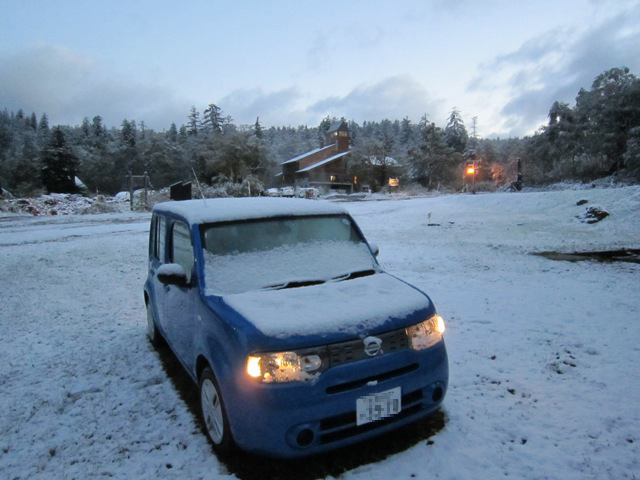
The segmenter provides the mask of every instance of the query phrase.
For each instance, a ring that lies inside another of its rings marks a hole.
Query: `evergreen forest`
[[[251,182],[260,187],[278,186],[280,163],[307,151],[323,146],[326,132],[335,121],[346,120],[350,131],[351,147],[348,164],[349,173],[358,177],[360,185],[370,185],[373,190],[385,189],[389,176],[399,177],[401,186],[418,185],[431,189],[460,189],[463,185],[463,167],[469,160],[476,164],[477,186],[489,189],[506,188],[516,180],[516,166],[520,158],[525,185],[542,185],[562,181],[588,182],[613,175],[621,181],[640,182],[640,79],[625,67],[609,69],[595,78],[591,88],[578,91],[574,106],[557,101],[549,106],[548,121],[532,135],[522,138],[479,138],[476,134],[476,118],[465,126],[460,111],[454,106],[445,125],[435,125],[427,113],[416,124],[407,118],[357,123],[344,119],[324,117],[317,126],[304,125],[263,128],[258,117],[253,125],[238,125],[215,104],[185,112],[185,124],[171,124],[162,133],[146,127],[144,121],[124,119],[118,127],[107,127],[100,116],[87,117],[78,126],[50,125],[46,114],[0,111],[0,187],[17,196],[31,196],[46,192],[74,193],[79,190],[74,178],[80,178],[90,193],[112,194],[127,189],[127,174],[148,174],[153,188],[159,189],[180,181],[192,181],[194,176],[207,185],[234,185]]]

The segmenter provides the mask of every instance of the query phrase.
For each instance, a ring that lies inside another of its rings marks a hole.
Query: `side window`
[[[159,215],[157,223],[157,232],[156,237],[157,241],[156,252],[157,258],[163,263],[165,260],[166,228],[166,218]]]
[[[150,233],[150,242],[149,249],[150,255],[164,263],[165,257],[166,227],[166,218],[157,215],[152,218]]]
[[[190,237],[190,233],[186,225],[182,223],[175,223],[172,228],[171,257],[171,261],[182,266],[187,274],[187,281],[191,281],[191,275],[194,262],[193,253]]]
[[[149,257],[157,257],[157,229],[158,217],[154,215],[151,220],[149,235]]]

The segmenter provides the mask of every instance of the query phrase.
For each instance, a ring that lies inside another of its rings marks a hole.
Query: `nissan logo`
[[[382,348],[382,340],[379,338],[370,336],[363,339],[364,347],[364,351],[368,356],[372,357],[383,353]]]

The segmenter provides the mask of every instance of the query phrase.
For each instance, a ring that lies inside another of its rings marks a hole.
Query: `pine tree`
[[[48,117],[47,117],[46,113],[43,113],[40,120],[39,127],[38,127],[41,132],[44,131],[48,133],[50,128],[49,127]]]
[[[38,130],[37,129],[37,121],[36,114],[33,112],[30,117],[28,121],[28,127],[29,127],[34,131]]]
[[[91,135],[91,126],[88,117],[84,117],[81,126],[81,131],[84,138],[89,138]]]
[[[43,113],[40,120],[38,127],[37,134],[37,138],[38,144],[41,149],[45,147],[49,140],[50,135],[50,131],[48,119],[47,115]]]
[[[177,127],[176,127],[175,123],[172,123],[166,135],[169,140],[174,143],[177,141],[178,133]]]
[[[215,133],[222,133],[222,126],[224,122],[222,115],[222,110],[216,105],[212,103],[208,105],[204,112],[204,117],[203,126],[211,129]]]
[[[259,121],[259,117],[257,117],[254,127],[254,133],[256,137],[257,138],[261,140],[263,137],[263,129]]]
[[[597,76],[592,85],[591,91],[580,90],[576,99],[575,112],[583,134],[583,145],[586,151],[592,154],[600,156],[608,162],[610,171],[618,171],[624,167],[624,154],[629,133],[634,128],[640,126],[640,79],[631,73],[627,67],[613,68]]]
[[[10,183],[13,187],[13,193],[17,195],[29,195],[41,188],[40,171],[38,159],[39,155],[39,149],[33,132],[26,132],[22,137],[22,146],[15,152],[16,156],[12,159],[10,176],[9,177]]]
[[[122,122],[120,135],[122,144],[125,148],[129,147],[134,148],[136,147],[136,125],[134,120],[130,122],[126,119]]]
[[[449,117],[447,125],[444,131],[445,137],[445,141],[449,147],[450,147],[455,151],[461,154],[465,151],[468,139],[468,135],[458,108],[454,107]]]
[[[409,154],[410,176],[424,186],[430,188],[441,183],[448,183],[452,181],[457,164],[461,156],[446,145],[443,131],[430,122],[425,114],[421,119],[418,128],[420,139],[420,145],[409,150]]]
[[[93,117],[92,123],[93,135],[96,137],[100,137],[104,136],[105,132],[105,128],[102,123],[102,117],[98,115]]]
[[[188,117],[188,124],[187,131],[188,135],[194,136],[198,134],[198,130],[199,130],[201,126],[200,119],[200,115],[195,106],[192,106],[190,113]]]
[[[318,128],[318,140],[320,147],[325,147],[326,136],[327,132],[335,119],[332,120],[331,117],[327,116],[321,122]]]
[[[76,191],[75,178],[78,166],[78,160],[70,147],[67,143],[64,133],[61,127],[57,126],[52,129],[50,140],[42,156],[42,181],[44,186],[48,192],[67,193],[73,193]]]
[[[411,122],[408,117],[404,117],[401,123],[400,142],[403,146],[407,146],[413,139],[413,127]]]
[[[178,132],[178,140],[180,144],[184,144],[187,141],[188,133],[186,126],[183,123],[180,128]]]

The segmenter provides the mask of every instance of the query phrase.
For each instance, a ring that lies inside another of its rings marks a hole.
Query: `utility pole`
[[[478,117],[474,116],[473,118],[472,116],[472,144],[474,151],[477,151],[477,121]]]
[[[475,160],[471,161],[468,161],[465,168],[465,174],[467,178],[471,178],[472,185],[471,190],[471,191],[474,195],[476,193],[475,188],[475,183],[476,171],[477,169]]]

